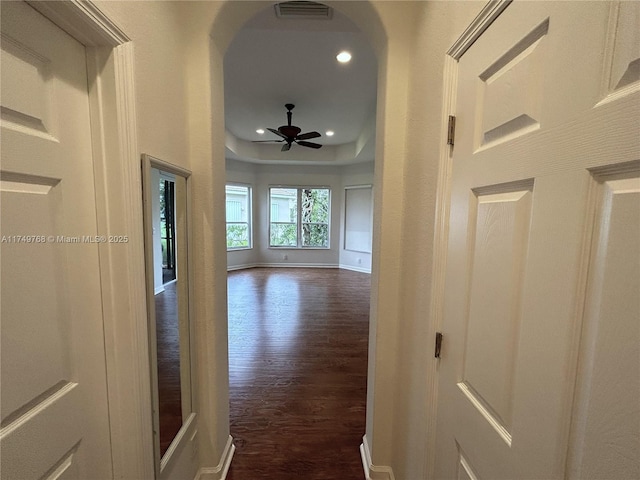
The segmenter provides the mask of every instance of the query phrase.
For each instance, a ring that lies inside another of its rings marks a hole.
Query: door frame
[[[451,191],[451,177],[452,173],[454,145],[448,144],[449,116],[456,116],[456,109],[458,74],[458,62],[462,56],[514,0],[489,0],[480,12],[452,45],[445,54],[443,80],[443,98],[441,122],[441,145],[438,169],[437,196],[435,213],[434,252],[433,256],[432,281],[430,316],[433,320],[429,326],[427,338],[436,338],[436,332],[441,331],[443,322],[445,287],[449,234],[449,222]],[[425,466],[426,478],[433,478],[435,469],[436,431],[438,409],[439,365],[441,359],[437,358],[427,366],[428,395],[426,407],[428,414],[428,434],[425,456]],[[446,349],[446,338],[443,342]]]
[[[86,47],[87,68],[98,236],[127,235],[128,243],[99,243],[100,273],[112,464],[114,478],[154,478],[151,388],[150,384],[145,279],[141,186],[136,123],[134,79],[134,53],[132,40],[90,0],[71,0],[47,1],[25,0],[34,8]]]

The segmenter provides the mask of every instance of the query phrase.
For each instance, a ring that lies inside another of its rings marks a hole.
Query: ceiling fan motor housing
[[[292,139],[296,137],[301,131],[302,130],[298,127],[289,125],[287,126],[280,126],[278,129],[282,134]]]

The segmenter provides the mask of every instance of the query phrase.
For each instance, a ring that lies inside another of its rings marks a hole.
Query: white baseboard
[[[242,264],[238,265],[227,266],[227,271],[231,271],[247,269],[255,268],[259,266],[258,264]]]
[[[235,451],[235,445],[233,445],[233,439],[231,435],[229,436],[220,460],[216,467],[204,467],[199,470],[194,480],[225,480]]]
[[[257,268],[319,268],[334,269],[341,267],[337,264],[325,264],[291,263],[258,263],[254,264],[249,264],[229,266],[227,267],[227,271],[231,271],[244,269]]]
[[[159,286],[154,289],[154,295],[157,295],[165,291],[164,285],[160,286]]]
[[[366,435],[363,438],[363,442],[360,446],[361,457],[366,480],[395,480],[392,468],[385,466],[374,466],[372,463],[370,451]]]
[[[340,263],[339,268],[342,269],[349,270],[364,273],[371,274],[371,269],[369,268],[358,267],[349,265],[341,264]]]
[[[342,264],[337,265],[335,264],[323,264],[283,263],[256,263],[254,264],[245,264],[228,266],[226,271],[232,271],[255,268],[322,268],[336,268],[371,274],[371,269]]]
[[[259,267],[276,268],[318,268],[335,269],[340,267],[336,264],[319,264],[297,263],[264,263],[258,265]]]

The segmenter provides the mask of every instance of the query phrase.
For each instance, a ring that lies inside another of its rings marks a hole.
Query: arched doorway
[[[372,291],[369,353],[366,436],[369,442],[367,458],[372,458],[390,447],[394,388],[377,388],[394,378],[396,362],[393,347],[399,326],[397,320],[401,305],[399,252],[402,248],[403,172],[405,153],[404,135],[398,135],[407,121],[404,114],[407,101],[407,73],[410,67],[408,52],[411,38],[403,33],[406,26],[399,17],[392,21],[400,39],[391,45],[387,44],[387,32],[380,19],[376,7],[367,2],[327,2],[350,17],[369,38],[378,57],[378,95],[377,106],[375,175],[374,182],[376,212],[373,223],[374,235],[372,259]],[[206,316],[213,312],[216,317],[225,313],[226,250],[224,246],[224,228],[214,227],[224,225],[225,132],[224,125],[224,82],[223,59],[228,45],[243,24],[265,5],[258,3],[229,2],[219,5],[203,4],[201,14],[190,17],[190,47],[186,61],[189,79],[190,133],[193,154],[192,169],[196,177],[209,178],[212,184],[193,186],[194,205],[204,208],[196,222],[194,240],[210,263],[196,266],[195,280],[201,304],[196,306]],[[199,372],[197,381],[202,399],[209,399],[201,406],[200,420],[207,429],[216,432],[216,436],[201,446],[201,452],[211,458],[218,458],[230,449],[231,442],[222,422],[228,417],[228,407],[223,400],[227,388],[226,327],[219,318],[213,324],[196,325],[203,359],[212,368]],[[202,34],[206,24],[208,36]],[[384,457],[378,463],[389,461]]]
[[[368,40],[349,18],[326,5],[311,3],[295,4],[296,10],[288,15],[287,4],[269,5],[254,16],[237,32],[226,51],[224,61],[225,90],[227,251],[230,271],[228,286],[230,415],[231,433],[237,448],[230,471],[231,478],[250,478],[264,472],[276,477],[321,471],[327,477],[359,478],[363,473],[359,449],[365,429],[369,291],[371,255],[371,187],[374,175],[377,60]],[[291,121],[306,133],[303,140],[289,145],[272,130]],[[251,202],[239,203],[238,188],[250,189]],[[350,63],[340,63],[335,56],[346,49],[352,56]],[[238,229],[245,228],[246,241],[238,241]],[[242,208],[253,211],[245,221]],[[284,102],[293,112],[287,120]],[[334,313],[323,316],[319,308]],[[247,267],[271,268],[246,271]],[[358,230],[368,222],[368,231]],[[353,206],[346,216],[346,204]]]

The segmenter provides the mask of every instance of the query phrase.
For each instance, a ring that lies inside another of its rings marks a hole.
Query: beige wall
[[[439,159],[445,141],[442,137],[443,73],[445,53],[484,6],[484,2],[436,2],[425,2],[419,17],[409,76],[406,138],[407,146],[403,187],[404,192],[402,278],[401,309],[398,313],[403,322],[398,335],[396,393],[394,412],[392,466],[397,479],[428,478],[425,470],[426,448],[431,425],[427,414],[430,390],[435,383],[429,377],[430,367],[435,370],[433,353],[434,335],[430,317],[436,201]]]
[[[138,121],[138,141],[141,152],[189,169],[189,144],[187,134],[187,116],[185,67],[186,63],[184,33],[179,21],[178,12],[186,6],[180,2],[164,1],[156,1],[143,2],[96,0],[96,5],[108,15],[134,42],[135,58],[136,106]]]
[[[372,296],[366,433],[374,465],[392,467],[397,479],[423,479],[428,421],[427,411],[432,339],[428,338],[434,219],[439,153],[441,146],[442,69],[445,51],[483,6],[482,2],[354,2],[326,2],[348,14],[370,38],[379,60],[377,135],[374,190],[374,242],[372,258]],[[134,40],[139,151],[193,170],[193,236],[196,255],[194,295],[197,362],[195,370],[198,461],[180,463],[180,472],[173,472],[173,478],[187,478],[198,466],[211,468],[214,473],[228,438],[228,389],[226,279],[227,256],[224,232],[225,180],[223,74],[223,53],[239,26],[266,3],[262,2],[122,2],[98,1],[98,5]]]
[[[170,163],[192,170],[189,133],[189,105],[187,101],[187,33],[181,21],[184,10],[189,8],[191,4],[170,1],[148,2],[128,2],[96,0],[95,4],[113,21],[119,26],[132,41],[134,46],[135,102],[137,126],[138,154],[146,153]],[[192,458],[193,445],[187,445],[197,429],[193,442],[198,444],[197,451],[205,450],[199,444],[205,442],[209,431],[216,431],[218,426],[199,421],[187,436],[186,441],[178,450],[173,462],[164,470],[162,478],[194,478],[201,463],[216,466],[218,458],[212,462]],[[194,409],[202,418],[200,397],[196,388]],[[222,411],[220,422],[228,432],[228,420]],[[196,374],[202,371],[202,362],[198,361],[194,369]]]

